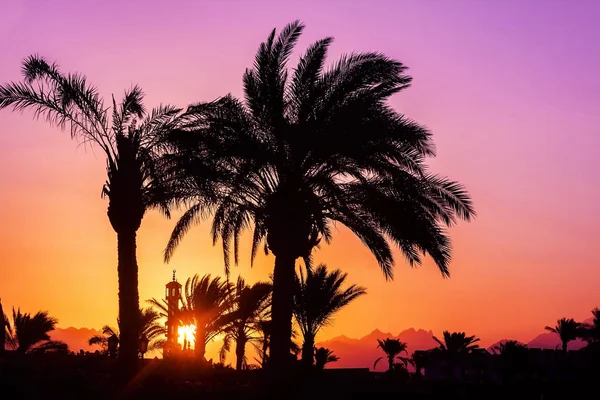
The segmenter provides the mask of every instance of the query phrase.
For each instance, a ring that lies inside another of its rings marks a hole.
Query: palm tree
[[[160,349],[164,346],[165,340],[162,336],[166,335],[166,329],[160,321],[162,317],[157,311],[149,307],[148,308],[140,309],[140,331],[138,335],[138,343],[144,336],[149,342],[147,351],[151,351]],[[120,339],[120,335],[118,330],[112,327],[105,325],[102,329],[102,334],[93,336],[88,340],[89,346],[96,345],[101,347],[105,354],[108,350],[108,338],[114,335],[115,336]]]
[[[84,76],[77,73],[63,74],[55,63],[50,64],[42,57],[34,55],[26,58],[23,63],[24,82],[13,82],[0,86],[0,109],[12,106],[14,112],[32,108],[35,117],[43,116],[50,125],[62,128],[68,126],[72,137],[80,139],[82,143],[94,145],[102,150],[106,157],[107,179],[101,193],[108,198],[108,218],[117,236],[120,329],[122,334],[121,345],[121,358],[131,368],[135,363],[137,348],[139,298],[138,293],[138,268],[136,254],[136,236],[145,212],[150,208],[157,207],[169,216],[168,189],[159,172],[158,155],[161,151],[160,138],[176,126],[180,110],[171,106],[161,106],[147,113],[142,101],[144,94],[137,85],[127,91],[119,105],[112,98],[112,109],[106,106],[97,89],[89,84]]]
[[[461,365],[467,357],[470,354],[480,349],[479,345],[476,343],[481,340],[475,336],[466,336],[466,332],[455,332],[443,331],[443,341],[434,336],[433,339],[438,343],[439,347],[433,350],[433,354],[441,354],[449,364],[449,366],[452,370],[452,374],[454,377],[455,369],[456,367],[461,366],[459,373],[461,377],[464,371]]]
[[[226,353],[230,350],[232,340],[235,344],[236,364],[236,369],[240,370],[247,365],[245,353],[246,344],[255,342],[261,340],[257,334],[257,325],[270,305],[271,284],[264,282],[258,282],[250,286],[246,284],[244,278],[238,277],[234,290],[230,294],[231,297],[230,302],[231,309],[229,313],[230,321],[224,329],[225,334],[220,354],[221,362],[224,363]]]
[[[6,346],[6,342],[10,340],[10,324],[7,317],[3,310],[1,299],[0,300],[0,354],[4,352]]]
[[[258,343],[255,344],[255,347],[259,354],[259,358],[257,360],[260,366],[264,368],[267,364],[268,360],[268,350],[270,343],[271,325],[271,321],[266,319],[262,319],[257,322],[256,327],[257,331],[259,335]]]
[[[385,338],[387,339],[377,339],[378,345],[377,347],[381,349],[385,353],[385,357],[380,357],[374,361],[373,369],[375,369],[378,362],[384,358],[387,358],[388,364],[388,370],[390,374],[392,373],[396,360],[400,360],[402,363],[406,364],[408,363],[408,359],[399,355],[403,353],[407,353],[407,343],[401,341],[398,339]]]
[[[522,352],[523,350],[527,350],[527,346],[515,340],[507,340],[506,342],[500,343],[492,348],[493,354],[505,355],[509,355],[514,354],[518,352]]]
[[[12,311],[13,322],[12,327],[13,331],[12,334],[13,346],[17,352],[21,354],[39,352],[61,352],[65,353],[69,350],[64,342],[51,340],[49,333],[54,330],[57,323],[57,319],[50,317],[46,311],[40,311],[32,316],[28,313],[22,313],[19,308],[16,312],[14,307]]]
[[[573,319],[562,318],[558,320],[555,327],[546,326],[545,330],[556,334],[559,336],[562,343],[562,348],[563,352],[567,352],[567,347],[569,342],[575,340],[580,336],[581,330],[582,325]]]
[[[593,318],[591,323],[586,323],[581,325],[581,330],[580,334],[582,339],[589,343],[587,345],[593,344],[600,343],[600,309],[595,307],[592,311]]]
[[[444,277],[449,275],[451,244],[445,228],[460,219],[469,220],[475,213],[468,193],[461,184],[427,172],[425,160],[435,154],[430,131],[390,108],[387,102],[390,97],[408,87],[411,81],[403,64],[378,53],[356,53],[344,56],[328,70],[323,69],[331,37],[316,41],[301,57],[295,70],[288,72],[287,62],[304,28],[298,20],[288,25],[277,36],[275,29],[259,47],[253,68],[246,70],[243,78],[245,102],[228,95],[213,102],[199,104],[188,109],[195,122],[188,133],[175,141],[181,174],[186,175],[187,200],[193,204],[182,216],[175,227],[165,251],[167,262],[189,227],[212,213],[212,241],[222,241],[227,271],[230,264],[229,255],[232,250],[237,264],[240,232],[253,228],[252,259],[262,245],[274,256],[271,357],[276,370],[285,367],[291,340],[295,262],[299,257],[310,263],[311,250],[323,240],[330,242],[332,224],[338,222],[350,229],[372,252],[387,279],[392,279],[394,263],[390,244],[396,244],[412,266],[421,264],[423,255],[430,254]],[[206,174],[220,176],[217,188],[207,185]]]
[[[218,276],[213,278],[210,274],[206,274],[201,278],[197,275],[187,279],[184,288],[184,303],[181,310],[182,320],[186,321],[186,325],[190,325],[195,327],[194,349],[197,359],[205,361],[205,351],[207,343],[223,332],[224,328],[230,320],[228,313],[230,307],[232,286],[230,282],[221,280]]]
[[[318,347],[320,348],[315,348],[314,352],[315,362],[315,366],[319,369],[324,369],[327,363],[336,362],[340,359],[333,352],[333,351],[327,348],[323,347]]]
[[[294,315],[303,337],[302,356],[302,361],[305,366],[312,366],[313,362],[315,342],[315,337],[322,327],[331,323],[334,315],[340,310],[354,300],[366,293],[366,289],[355,285],[351,285],[343,289],[347,274],[338,269],[329,272],[324,264],[320,264],[315,270],[307,270],[306,277],[301,271],[296,281],[294,296]]]
[[[434,336],[432,337],[439,345],[439,350],[449,354],[468,354],[480,348],[476,343],[481,340],[475,336],[466,336],[465,332],[455,332],[443,331],[443,341]]]
[[[104,354],[108,353],[108,339],[112,336],[119,337],[119,331],[113,327],[109,326],[110,325],[106,325],[102,327],[101,332],[103,334],[98,334],[94,335],[88,339],[88,345],[92,346],[96,345],[101,347],[102,351]]]
[[[259,354],[259,358],[255,359],[263,369],[268,365],[271,333],[272,329],[272,321],[266,318],[271,315],[269,311],[267,311],[266,315],[259,320],[256,325],[256,329],[258,334],[258,340],[252,343]],[[290,342],[289,357],[297,358],[297,356],[301,351],[301,349],[295,341],[298,335],[296,330],[292,330],[292,339]]]

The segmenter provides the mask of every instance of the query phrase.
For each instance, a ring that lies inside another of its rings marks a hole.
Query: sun
[[[183,326],[178,327],[178,343],[182,345],[184,344],[184,340],[187,340],[188,343],[192,343],[194,342],[195,334],[196,327],[193,325],[187,325]]]

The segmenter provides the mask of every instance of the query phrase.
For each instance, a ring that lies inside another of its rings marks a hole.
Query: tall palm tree
[[[151,351],[160,349],[164,346],[165,340],[162,336],[166,335],[166,329],[160,321],[162,317],[159,312],[149,307],[148,308],[140,309],[140,331],[138,335],[138,341],[143,337],[149,340],[148,351]],[[101,347],[104,353],[108,351],[108,338],[114,335],[120,337],[119,331],[112,327],[105,325],[102,329],[102,334],[92,336],[88,341],[89,345],[97,345]]]
[[[258,282],[250,286],[246,284],[244,278],[238,277],[234,290],[231,291],[231,295],[230,303],[231,309],[229,313],[230,321],[224,328],[225,334],[221,351],[221,361],[224,362],[226,352],[230,350],[231,346],[231,342],[235,342],[236,365],[236,369],[240,370],[247,365],[245,353],[246,344],[259,341],[258,330],[257,324],[259,324],[267,309],[270,305],[271,284],[264,282]]]
[[[407,343],[401,341],[398,339],[385,338],[387,339],[377,339],[378,345],[377,347],[381,349],[385,353],[385,357],[380,357],[374,361],[373,369],[375,369],[379,361],[383,359],[383,358],[387,358],[388,364],[388,370],[390,374],[392,373],[396,360],[400,360],[405,366],[408,362],[408,359],[399,355],[403,353],[407,353]]]
[[[167,261],[189,228],[208,215],[213,215],[212,234],[214,242],[222,240],[226,271],[230,265],[229,255],[232,250],[237,263],[240,232],[253,229],[252,258],[262,245],[274,256],[271,359],[278,370],[285,366],[291,341],[295,260],[303,257],[309,264],[311,251],[321,240],[330,241],[332,224],[338,222],[350,229],[371,250],[387,279],[392,279],[394,262],[391,245],[397,245],[412,266],[421,264],[423,255],[430,254],[444,277],[448,276],[451,253],[450,239],[444,228],[452,225],[459,219],[469,220],[475,213],[469,196],[463,185],[427,171],[425,160],[435,154],[430,131],[389,107],[387,102],[392,95],[408,87],[411,81],[403,64],[380,53],[354,53],[343,57],[326,71],[325,60],[332,38],[322,39],[309,46],[294,71],[288,71],[287,62],[304,28],[298,20],[288,25],[277,35],[275,29],[258,49],[253,67],[243,75],[245,102],[229,95],[209,103],[198,104],[187,111],[195,117],[193,126],[175,142],[181,173],[186,177],[187,199],[192,205],[176,224],[164,255]],[[207,185],[206,174],[215,175],[220,172],[219,184],[214,187]]]
[[[34,54],[23,61],[23,82],[14,82],[0,85],[0,109],[12,106],[14,111],[32,110],[35,117],[44,117],[50,125],[64,128],[68,126],[72,137],[101,149],[106,158],[107,179],[102,190],[102,195],[108,198],[108,218],[117,236],[120,329],[122,334],[121,343],[121,358],[130,368],[134,365],[138,347],[137,343],[139,299],[138,292],[138,268],[136,254],[136,236],[145,212],[152,207],[159,207],[168,217],[167,185],[162,181],[157,160],[160,149],[160,138],[178,124],[179,109],[169,106],[161,106],[148,113],[143,105],[144,94],[137,85],[127,91],[118,106],[113,97],[111,104],[107,107],[95,87],[89,84],[85,76],[75,73],[62,74],[56,63],[49,64],[43,57]]]
[[[562,350],[567,353],[568,342],[575,340],[580,336],[582,324],[577,322],[573,319],[562,318],[558,320],[555,327],[546,326],[544,330],[554,333],[558,335],[561,341],[562,345]]]
[[[303,336],[302,355],[302,361],[305,366],[312,366],[313,362],[315,342],[315,337],[322,327],[331,323],[334,315],[344,307],[357,298],[365,294],[367,289],[354,285],[343,288],[347,275],[338,269],[329,272],[323,263],[313,270],[308,269],[305,276],[301,270],[296,282],[293,299],[294,303],[293,310],[295,318]]]
[[[340,359],[333,352],[333,351],[327,348],[323,347],[318,347],[320,348],[315,348],[314,352],[315,362],[315,366],[319,369],[323,369],[329,363],[336,362]]]
[[[21,354],[37,352],[68,352],[67,346],[64,342],[51,340],[49,333],[54,330],[57,323],[57,319],[50,317],[46,311],[40,311],[33,315],[27,313],[23,313],[18,309],[13,308],[12,312],[13,322],[12,326],[13,330],[13,342],[15,350]]]
[[[205,360],[205,355],[206,345],[219,334],[223,332],[227,324],[231,320],[228,314],[230,307],[232,286],[230,282],[222,280],[220,277],[212,277],[208,273],[201,278],[197,275],[187,279],[184,288],[184,303],[181,309],[182,320],[186,321],[186,325],[195,326],[194,348],[196,356],[200,360]]]

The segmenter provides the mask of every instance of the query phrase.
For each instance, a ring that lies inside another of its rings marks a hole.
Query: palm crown
[[[57,319],[52,317],[45,311],[40,311],[33,315],[26,313],[22,313],[20,309],[15,310],[14,307],[12,311],[13,320],[12,327],[7,323],[9,342],[10,346],[20,353],[43,352],[49,351],[53,352],[57,351],[64,352],[68,350],[67,346],[64,342],[51,340],[49,333],[54,330],[57,323]]]
[[[562,318],[557,321],[556,327],[545,326],[545,330],[556,334],[559,336],[562,343],[562,347],[563,351],[567,352],[567,347],[569,342],[575,340],[579,335],[580,337],[582,327],[581,323],[577,322],[573,319]]]
[[[366,294],[366,289],[352,284],[346,288],[342,288],[348,275],[339,270],[328,271],[325,265],[321,264],[313,270],[308,270],[305,276],[302,271],[296,281],[294,293],[294,315],[304,339],[302,358],[305,363],[312,365],[314,351],[315,337],[322,327],[330,323],[335,313],[360,296]]]
[[[439,347],[438,349],[447,353],[456,355],[469,353],[480,348],[477,343],[481,340],[475,336],[466,336],[465,332],[455,332],[443,331],[443,341],[434,336],[433,339],[438,343]]]
[[[434,147],[428,130],[393,110],[387,103],[388,98],[408,87],[411,81],[403,64],[378,53],[357,53],[341,57],[332,67],[325,69],[325,60],[332,38],[320,40],[309,46],[293,72],[288,73],[287,62],[304,28],[300,22],[293,22],[276,35],[275,29],[258,49],[253,68],[246,70],[243,78],[245,102],[230,96],[191,107],[189,111],[193,135],[178,135],[176,156],[179,174],[185,176],[186,200],[195,202],[183,215],[174,230],[165,252],[167,261],[187,230],[209,212],[213,214],[212,233],[214,242],[222,241],[227,271],[232,250],[237,263],[239,238],[243,229],[252,228],[252,260],[261,246],[275,255],[273,302],[273,356],[285,361],[289,345],[292,305],[289,293],[293,284],[295,259],[303,257],[309,265],[311,250],[323,240],[330,241],[332,224],[337,221],[351,230],[374,254],[386,278],[392,278],[394,262],[390,243],[397,245],[411,265],[421,264],[421,254],[430,254],[444,276],[449,275],[450,241],[444,229],[460,218],[467,220],[474,215],[471,200],[462,185],[428,172],[425,163],[426,157],[434,155]],[[208,175],[216,185],[207,184]]]
[[[394,363],[396,359],[400,360],[405,366],[408,362],[408,359],[399,355],[403,353],[407,353],[407,343],[401,341],[398,339],[385,338],[387,339],[377,339],[378,344],[377,347],[381,349],[385,354],[388,361],[388,371],[392,371],[395,363]],[[375,369],[379,361],[385,357],[380,357],[375,360],[373,367]]]

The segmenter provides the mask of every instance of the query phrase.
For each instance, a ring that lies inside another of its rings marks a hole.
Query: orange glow
[[[196,328],[194,325],[185,325],[187,326],[182,326],[178,328],[178,343],[182,345],[183,346],[185,339],[189,344],[190,342],[190,348],[193,348],[194,341]]]

